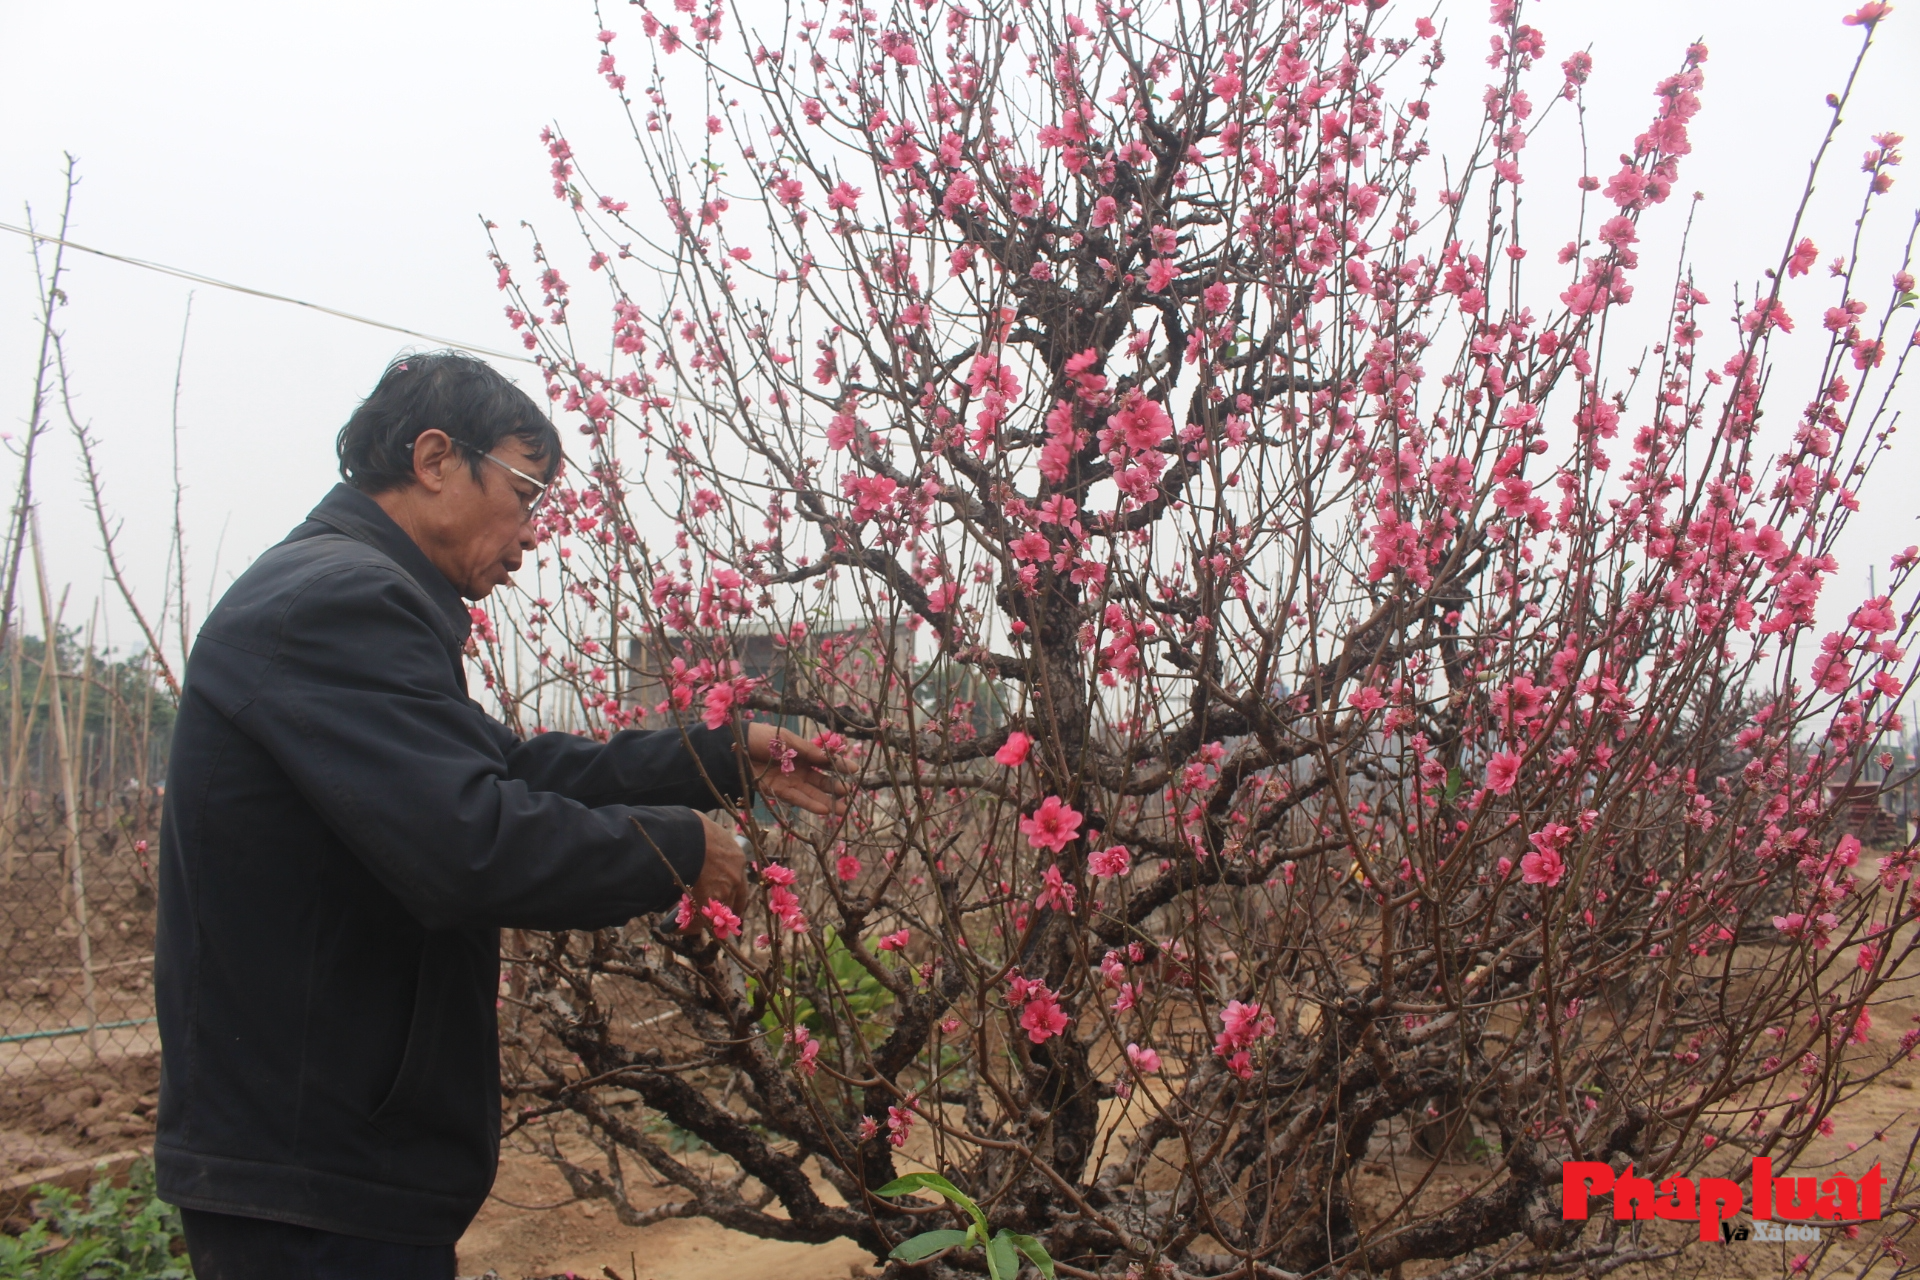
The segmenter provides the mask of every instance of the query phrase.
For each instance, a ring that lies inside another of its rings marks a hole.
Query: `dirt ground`
[[[3,1081],[0,1090],[0,1181],[78,1159],[150,1145],[159,1079],[158,1057],[146,1056],[111,1061],[87,1070],[73,1070],[32,1079]]]
[[[754,1239],[697,1219],[667,1220],[640,1229],[623,1226],[604,1202],[562,1203],[572,1199],[565,1182],[544,1157],[505,1148],[494,1194],[458,1245],[459,1267],[463,1277],[493,1272],[504,1280],[567,1275],[598,1280],[610,1271],[623,1280],[705,1280],[719,1273],[745,1280],[856,1280],[871,1274],[871,1256],[845,1240],[819,1245],[791,1244]],[[635,1198],[644,1209],[673,1197],[664,1190],[651,1199]],[[527,1209],[515,1206],[548,1206],[560,1203],[563,1207]]]
[[[752,1239],[699,1220],[672,1220],[641,1228],[627,1228],[601,1202],[573,1203],[562,1177],[540,1155],[505,1150],[495,1193],[459,1245],[461,1275],[496,1274],[503,1280],[575,1276],[585,1280],[704,1280],[719,1270],[740,1280],[853,1280],[878,1273],[871,1257],[848,1242],[795,1246]],[[1920,1064],[1907,1063],[1841,1111],[1832,1137],[1817,1143],[1803,1171],[1862,1173],[1878,1160],[1891,1183],[1898,1175],[1920,1122]],[[1794,1263],[1812,1244],[1745,1242],[1691,1248],[1677,1260],[1625,1268],[1616,1273],[1625,1280],[1660,1280],[1674,1275],[1710,1280],[1776,1280],[1794,1273]],[[1363,1218],[1367,1202],[1391,1204],[1429,1169],[1421,1158],[1365,1162],[1360,1171]],[[1821,1274],[1857,1275],[1876,1248],[1877,1233],[1869,1231],[1856,1240],[1836,1237]],[[1431,1172],[1436,1203],[1484,1178],[1484,1166],[1442,1164]],[[1643,1233],[1647,1248],[1678,1243],[1694,1230],[1693,1224],[1651,1223]],[[1904,999],[1882,1008],[1893,1040],[1920,1008],[1920,1000]],[[1405,1266],[1402,1280],[1416,1280],[1446,1266],[1437,1261]],[[672,1197],[669,1191],[650,1199],[635,1199],[643,1209]]]
[[[494,1275],[503,1280],[573,1276],[586,1280],[704,1280],[718,1271],[743,1280],[859,1280],[876,1272],[871,1258],[848,1241],[798,1246],[749,1238],[701,1220],[668,1220],[641,1228],[625,1227],[604,1202],[573,1202],[566,1184],[542,1156],[508,1144],[494,1193],[458,1246],[462,1276]],[[0,1089],[0,1180],[86,1157],[148,1145],[158,1062],[143,1057]],[[1897,1176],[1920,1123],[1920,1064],[1905,1063],[1839,1114],[1834,1135],[1816,1147],[1811,1164],[1858,1174],[1878,1160],[1891,1180]],[[1626,1268],[1618,1274],[1636,1280],[1674,1275],[1749,1280],[1787,1276],[1808,1245],[1747,1242],[1691,1250],[1676,1263]],[[1361,1169],[1361,1183],[1377,1186],[1376,1200],[1389,1201],[1427,1169],[1424,1160],[1371,1161]],[[1907,996],[1877,1011],[1874,1040],[1894,1040],[1920,1009],[1920,999]],[[1856,1274],[1874,1243],[1870,1232],[1857,1241],[1838,1239],[1823,1271]],[[1434,1190],[1444,1194],[1485,1174],[1477,1165],[1436,1168]],[[642,1209],[672,1198],[671,1190],[635,1196]],[[1408,1266],[1404,1280],[1415,1280],[1441,1264]]]
[[[639,1229],[623,1226],[603,1202],[572,1203],[566,1183],[541,1156],[507,1146],[493,1194],[459,1245],[462,1275],[493,1273],[505,1280],[569,1274],[600,1280],[608,1267],[622,1280],[687,1280],[710,1276],[719,1266],[744,1280],[765,1276],[793,1280],[855,1280],[869,1273],[870,1256],[846,1241],[813,1246],[754,1240],[701,1220],[670,1220]],[[150,1147],[158,1084],[158,1057],[143,1055],[29,1079],[0,1080],[0,1183],[84,1158]],[[663,1192],[639,1203],[644,1208],[669,1197]],[[0,1224],[22,1230],[24,1221]]]

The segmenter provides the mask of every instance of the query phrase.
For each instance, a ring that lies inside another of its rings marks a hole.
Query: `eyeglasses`
[[[514,491],[521,505],[523,517],[531,518],[543,508],[553,489],[555,483],[540,480],[506,463],[490,453],[482,451],[478,447],[457,439],[452,441],[472,451],[534,487],[535,492],[531,498],[524,495],[516,487]]]

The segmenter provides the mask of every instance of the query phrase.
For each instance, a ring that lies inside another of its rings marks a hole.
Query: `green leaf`
[[[1019,1269],[1019,1256],[1009,1231],[1003,1230],[992,1239],[987,1249],[988,1267],[995,1280],[1015,1280]]]
[[[874,1194],[885,1197],[901,1196],[923,1189],[932,1189],[949,1199],[970,1207],[974,1204],[969,1198],[949,1181],[937,1174],[925,1172],[916,1172],[902,1176],[875,1190]]]
[[[903,1241],[892,1250],[889,1256],[893,1259],[909,1263],[921,1261],[943,1250],[966,1244],[969,1234],[964,1231],[944,1229],[926,1232]]]
[[[1443,796],[1444,801],[1450,803],[1460,794],[1465,782],[1465,773],[1459,767],[1449,769]]]
[[[154,1197],[152,1165],[136,1162],[126,1188],[117,1188],[104,1179],[93,1184],[84,1199],[67,1190],[39,1185],[41,1219],[18,1238],[0,1235],[0,1280],[179,1280],[189,1277],[184,1261],[172,1256],[181,1231],[177,1211]]]
[[[905,1175],[876,1190],[874,1194],[885,1197],[905,1195],[923,1189],[934,1190],[967,1212],[985,1233],[986,1220],[975,1202],[946,1179],[938,1174],[921,1172]]]
[[[1055,1280],[1055,1269],[1053,1261],[1042,1244],[1031,1236],[1008,1232],[1007,1236],[1018,1250],[1028,1258],[1043,1274],[1049,1280]]]

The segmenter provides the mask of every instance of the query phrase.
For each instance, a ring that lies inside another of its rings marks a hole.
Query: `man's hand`
[[[822,816],[846,811],[845,795],[851,790],[846,782],[834,774],[849,771],[851,766],[795,733],[756,721],[748,726],[747,745],[755,785],[768,796]]]
[[[711,901],[718,901],[729,907],[736,917],[744,918],[747,908],[746,858],[733,833],[701,814],[706,840],[705,858],[701,872],[688,891],[694,907],[694,922],[688,931],[711,930],[712,922],[701,910]]]

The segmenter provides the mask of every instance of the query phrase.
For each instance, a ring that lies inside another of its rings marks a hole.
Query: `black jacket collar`
[[[463,646],[473,627],[470,610],[460,593],[429,560],[414,541],[371,497],[344,484],[337,484],[309,514],[308,525],[317,522],[380,550],[408,573],[444,613],[453,633],[455,653]],[[321,532],[302,528],[290,536],[297,538]]]

